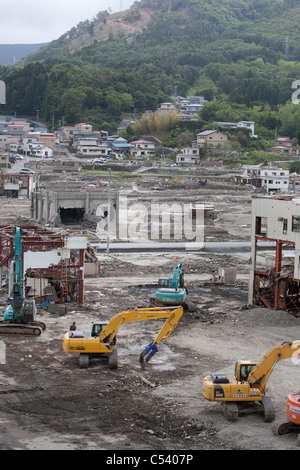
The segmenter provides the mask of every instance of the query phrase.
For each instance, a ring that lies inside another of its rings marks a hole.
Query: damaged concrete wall
[[[95,225],[100,221],[103,216],[103,211],[98,211],[99,206],[108,208],[108,196],[106,192],[91,191],[79,189],[69,189],[63,190],[61,188],[56,190],[43,189],[33,192],[31,200],[31,217],[39,222],[48,223],[55,226],[59,226],[63,223],[69,224],[80,223]],[[116,208],[118,204],[118,193],[111,193],[111,205]]]
[[[298,297],[300,281],[300,199],[282,195],[283,196],[258,197],[254,197],[252,201],[251,228],[251,265],[249,283],[249,304],[253,304],[258,302],[258,297],[264,298],[269,307],[281,309],[289,304],[289,296],[293,296],[293,305],[296,305],[294,299]],[[262,241],[273,242],[275,249],[273,259],[273,267],[268,258],[265,263],[265,267],[258,267],[257,254],[258,246]],[[283,247],[289,247],[290,266],[285,266],[283,254]],[[263,292],[266,297],[261,297]]]

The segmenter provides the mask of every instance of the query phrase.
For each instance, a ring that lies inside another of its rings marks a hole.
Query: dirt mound
[[[300,326],[300,318],[293,315],[286,311],[277,311],[259,307],[240,311],[238,314],[235,314],[235,318],[240,324],[245,325],[262,327],[265,326],[272,326],[276,327],[280,326],[287,327]]]

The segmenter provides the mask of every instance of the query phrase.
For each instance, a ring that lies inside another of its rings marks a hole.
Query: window
[[[284,218],[283,221],[283,234],[286,234],[287,233],[288,223],[288,219]]]
[[[292,231],[295,232],[300,232],[300,216],[292,216]]]
[[[256,224],[255,231],[256,235],[266,235],[267,233],[267,218],[265,217],[256,217]]]

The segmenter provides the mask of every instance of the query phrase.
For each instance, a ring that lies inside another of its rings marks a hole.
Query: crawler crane
[[[109,322],[93,322],[91,334],[89,334],[77,330],[65,333],[63,341],[63,349],[69,353],[79,353],[79,368],[88,368],[90,359],[94,357],[107,357],[109,366],[112,370],[118,368],[117,354],[116,335],[120,326],[126,323],[149,320],[160,319],[166,319],[165,323],[154,341],[148,345],[140,355],[140,362],[143,364],[148,362],[158,351],[158,344],[167,339],[176,327],[183,313],[183,306],[166,308],[146,308],[142,309],[138,308],[133,310],[121,312],[111,318]]]
[[[257,363],[249,361],[237,362],[235,366],[235,379],[229,379],[225,374],[221,373],[212,374],[204,378],[203,389],[204,398],[210,401],[220,402],[222,404],[225,417],[230,421],[237,421],[240,412],[247,406],[257,404],[264,415],[265,422],[269,422],[275,420],[275,410],[272,401],[266,394],[266,388],[267,382],[275,367],[278,362],[284,359],[290,358],[297,359],[297,363],[299,362],[300,348],[300,340],[288,343],[284,343],[269,350],[261,360]]]

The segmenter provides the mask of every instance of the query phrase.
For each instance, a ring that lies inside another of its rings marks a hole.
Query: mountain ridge
[[[98,127],[113,129],[119,125],[120,121],[158,108],[162,102],[171,100],[173,96],[201,95],[208,101],[199,117],[198,130],[216,121],[254,120],[262,126],[261,135],[269,139],[277,128],[287,134],[300,139],[300,133],[294,123],[300,121],[300,108],[289,106],[292,93],[291,84],[300,77],[300,9],[296,0],[252,0],[251,4],[243,0],[142,0],[127,11],[111,15],[107,12],[99,12],[96,19],[83,21],[59,38],[29,56],[14,67],[0,69],[1,77],[7,83],[7,102],[11,111],[31,115],[39,108],[41,116],[48,122],[60,122],[62,115],[69,124],[86,121]]]
[[[0,44],[0,65],[9,65],[14,63],[24,58],[29,54],[37,52],[41,48],[49,43],[38,43],[36,44]]]

